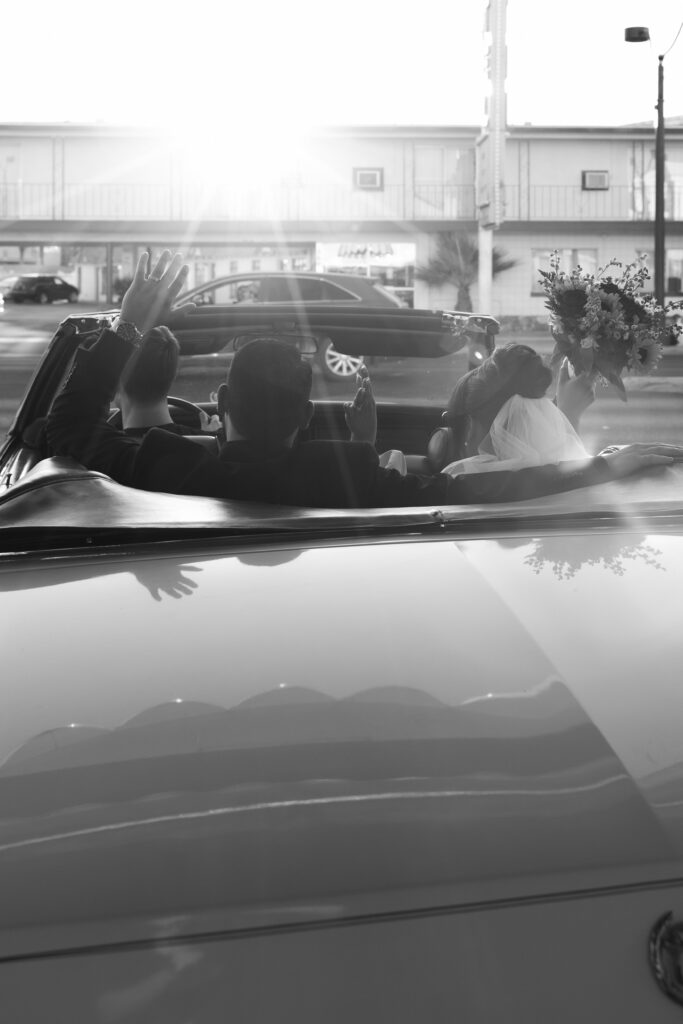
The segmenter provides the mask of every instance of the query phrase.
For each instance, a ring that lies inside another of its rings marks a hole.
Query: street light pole
[[[654,259],[654,290],[655,300],[660,306],[664,306],[665,286],[665,216],[664,193],[665,165],[665,143],[664,100],[663,96],[664,90],[664,53],[658,56],[658,85],[657,118],[655,153],[655,214],[654,237],[655,246]]]
[[[683,27],[682,23],[671,45],[666,51],[658,56],[658,83],[657,116],[655,146],[655,212],[654,235],[654,294],[656,302],[663,307],[665,295],[665,195],[664,187],[665,177],[665,133],[664,110],[664,57],[673,48]],[[650,40],[649,28],[642,26],[626,27],[624,37],[627,42],[642,42]]]

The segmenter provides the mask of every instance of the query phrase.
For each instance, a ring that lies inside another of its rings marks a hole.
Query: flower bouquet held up
[[[579,265],[569,273],[559,270],[559,255],[556,250],[550,258],[550,272],[540,271],[541,283],[546,296],[545,306],[550,312],[549,325],[556,344],[552,359],[553,366],[567,357],[576,374],[586,373],[591,379],[612,383],[624,402],[626,398],[622,375],[625,371],[637,374],[648,374],[655,370],[662,355],[662,343],[672,329],[665,316],[670,310],[681,307],[681,302],[669,303],[664,309],[651,298],[641,294],[645,281],[649,278],[644,255],[625,266],[617,260],[612,260],[595,274],[584,273]],[[611,270],[620,271],[617,277],[610,275]]]

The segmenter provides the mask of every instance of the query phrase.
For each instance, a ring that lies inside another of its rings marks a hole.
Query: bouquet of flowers
[[[662,354],[662,344],[670,330],[680,331],[667,323],[666,315],[670,310],[682,307],[680,302],[661,307],[651,298],[641,294],[645,281],[649,279],[645,255],[626,265],[613,259],[595,274],[584,273],[580,265],[569,273],[559,270],[560,255],[556,250],[551,256],[549,272],[540,271],[541,281],[546,297],[545,306],[550,311],[549,324],[556,343],[552,359],[553,366],[567,356],[576,374],[585,373],[604,383],[611,382],[625,402],[626,394],[622,378],[624,371],[647,375],[655,370]],[[620,271],[616,278],[610,271]]]

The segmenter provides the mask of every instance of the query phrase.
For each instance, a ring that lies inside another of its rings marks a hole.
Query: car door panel
[[[397,449],[409,454],[424,454],[430,436],[440,424],[442,409],[431,404],[421,404],[406,406],[381,402],[378,406],[378,426],[376,447],[378,451]],[[336,439],[349,440],[349,433],[345,418],[343,401],[316,401],[314,417],[308,430],[302,434],[302,439],[307,440]]]
[[[647,958],[650,929],[664,908],[683,913],[683,897],[678,886],[640,891],[583,893],[563,898],[448,908],[432,913],[350,921],[340,927],[333,922],[220,935],[170,943],[163,938],[188,919],[178,918],[159,923],[157,940],[127,948],[96,948],[92,954],[68,955],[2,964],[0,972],[5,1018],[16,1022],[52,1020],[57,1006],[60,1020],[92,1024],[120,1020],[160,1024],[218,1024],[223,1022],[296,1021],[300,1024],[375,1024],[380,1021],[430,1024],[519,1022],[671,1024],[681,1019],[681,1008],[662,993]]]

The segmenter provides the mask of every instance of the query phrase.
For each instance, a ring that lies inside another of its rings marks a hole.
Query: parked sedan
[[[11,289],[15,284],[18,279],[17,275],[13,275],[0,279],[0,297],[4,297]]]
[[[214,279],[187,292],[178,298],[177,304],[189,301],[202,306],[246,304],[335,303],[377,308],[403,308],[407,304],[371,278],[344,274],[271,272],[233,275]],[[321,344],[317,351],[317,361],[324,375],[331,380],[354,378],[362,362],[362,358],[341,352],[329,340],[325,345]]]
[[[58,276],[39,274],[27,274],[18,276],[5,294],[7,300],[17,303],[31,301],[41,304],[51,303],[55,301],[65,301],[73,303],[78,301],[79,289]]]
[[[675,1022],[683,1001],[679,960],[683,933],[683,630],[683,481],[677,468],[520,503],[373,509],[299,508],[140,490],[49,452],[42,426],[80,345],[91,349],[112,314],[66,318],[40,364],[0,454],[0,618],[4,631],[0,728],[0,1000],[2,1021],[166,1024],[279,1021],[312,1024],[451,1022]],[[169,321],[182,346],[230,344],[259,335],[326,337],[349,351],[430,362],[447,373],[450,357],[477,323],[463,314],[401,309],[356,311],[308,305],[268,310],[248,306],[201,310]],[[379,403],[379,447],[424,453],[443,406],[423,400]],[[315,403],[310,440],[347,437],[343,400]],[[179,392],[171,400],[172,415],[185,423],[217,408]],[[678,410],[662,428],[681,439]],[[174,438],[187,456],[193,441]]]

